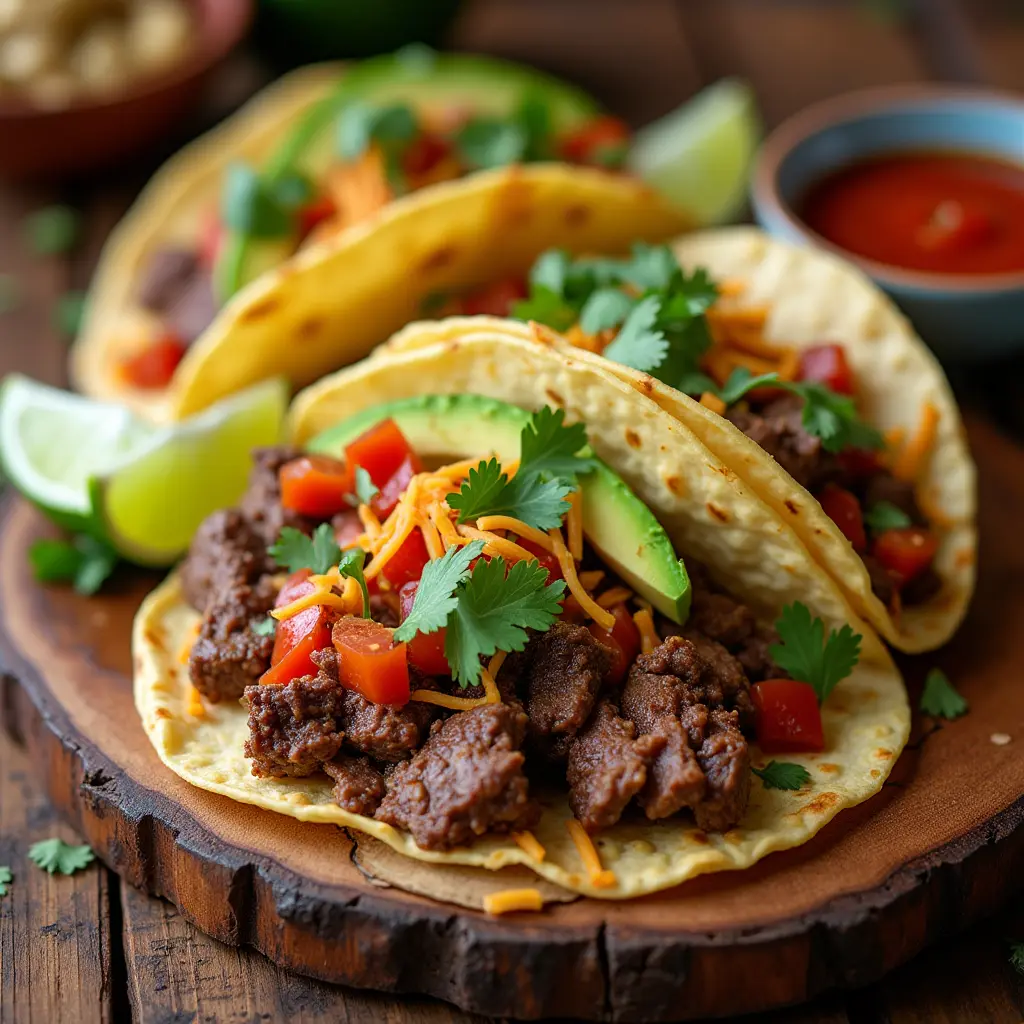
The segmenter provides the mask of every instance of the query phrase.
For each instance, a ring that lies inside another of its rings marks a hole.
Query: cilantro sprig
[[[323,523],[316,528],[311,537],[292,527],[285,526],[281,529],[277,542],[269,548],[269,553],[281,567],[292,573],[304,568],[309,568],[314,575],[326,574],[341,559],[341,551],[329,524]]]
[[[346,495],[346,502],[353,507],[363,504],[369,504],[375,495],[379,494],[379,489],[373,482],[368,471],[363,466],[355,466],[355,489],[354,494]]]
[[[812,617],[808,608],[800,601],[784,607],[775,627],[781,643],[769,646],[769,653],[775,662],[795,679],[810,684],[816,692],[819,704],[823,704],[839,682],[851,673],[859,660],[861,637],[847,623],[839,631],[831,630],[826,641],[823,620]]]
[[[35,579],[41,582],[71,582],[78,593],[87,596],[95,594],[113,571],[118,561],[118,555],[109,545],[83,533],[69,540],[36,540],[29,548],[28,555]]]
[[[345,551],[340,558],[338,566],[341,577],[353,578],[359,586],[362,594],[362,617],[371,618],[368,588],[363,570],[367,553],[361,548],[355,547]]]
[[[803,766],[795,763],[771,761],[762,769],[752,768],[753,774],[760,778],[765,789],[775,789],[787,791],[797,791],[811,781],[811,773]]]
[[[547,159],[553,155],[552,144],[553,135],[551,111],[543,96],[534,91],[526,91],[510,117],[500,117],[481,115],[471,118],[459,130],[455,139],[456,147],[462,160],[471,168],[482,169],[504,166],[512,163]]]
[[[263,636],[274,636],[276,631],[276,620],[271,616],[266,616],[265,618],[249,625],[251,630],[258,635]]]
[[[874,533],[879,533],[891,529],[902,529],[912,525],[911,517],[901,509],[891,503],[884,501],[879,501],[864,512],[864,524]]]
[[[51,874],[58,873],[65,875],[70,875],[86,867],[96,858],[89,846],[84,844],[76,846],[66,843],[58,837],[34,843],[29,849],[28,856],[36,865]]]
[[[937,668],[933,668],[927,674],[924,687],[919,704],[920,710],[926,715],[953,720],[967,713],[969,706],[967,701],[957,691],[944,672]]]
[[[221,215],[224,222],[231,230],[253,238],[280,238],[288,236],[295,229],[297,210],[313,196],[313,186],[309,180],[296,172],[272,180],[262,177],[253,167],[241,162],[235,162],[228,167],[221,199]]]
[[[476,540],[464,546],[449,548],[442,557],[428,562],[424,568],[410,613],[395,631],[395,639],[401,642],[409,642],[417,633],[430,634],[444,627],[458,603],[456,589],[470,577],[470,564],[481,555],[484,545],[484,541]]]

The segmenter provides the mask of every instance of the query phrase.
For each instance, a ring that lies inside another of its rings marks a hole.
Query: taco
[[[745,868],[769,853],[805,842],[837,813],[878,791],[907,738],[910,716],[903,685],[884,648],[787,526],[685,427],[602,366],[575,359],[486,322],[482,331],[370,359],[336,374],[295,411],[296,448],[259,450],[249,490],[238,508],[216,513],[200,527],[184,565],[143,604],[134,632],[135,702],[161,760],[193,785],[307,821],[343,824],[431,866],[525,867],[566,890],[617,900],[669,887],[703,872]],[[497,910],[542,902],[520,894],[487,904]]]
[[[836,256],[775,241],[755,228],[739,227],[688,234],[669,247],[636,246],[631,259],[571,258],[560,252],[545,253],[531,270],[528,299],[510,303],[507,313],[563,331],[552,343],[575,349],[579,359],[597,358],[679,420],[785,520],[843,588],[854,608],[896,647],[911,652],[933,649],[949,639],[964,616],[975,583],[976,499],[975,471],[955,401],[938,363],[889,299],[860,272]],[[440,330],[452,335],[479,327],[457,319],[423,332],[415,327],[388,342],[392,348],[425,343]],[[444,307],[451,315],[465,312],[465,296],[452,294]],[[537,336],[525,323],[514,332],[523,339]]]
[[[550,245],[577,251],[624,251],[632,237],[663,239],[689,226],[690,219],[644,185],[618,172],[626,153],[627,129],[579,90],[531,69],[484,57],[436,54],[419,47],[345,69],[335,64],[302,69],[275,83],[232,118],[176,155],[155,177],[109,240],[90,293],[86,322],[71,357],[74,382],[86,395],[125,402],[142,414],[158,420],[184,417],[251,383],[280,373],[299,386],[360,358],[375,344],[418,315],[434,293],[522,273]]]

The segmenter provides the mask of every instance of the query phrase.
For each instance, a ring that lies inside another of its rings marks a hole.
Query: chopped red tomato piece
[[[852,395],[856,394],[856,381],[847,361],[844,349],[839,344],[824,344],[807,348],[801,353],[799,376],[801,380],[820,382],[837,394]]]
[[[430,559],[420,529],[414,529],[383,568],[381,574],[393,588],[398,589],[410,581],[418,581],[422,575],[423,569]]]
[[[347,508],[346,497],[353,489],[353,477],[345,463],[330,456],[309,454],[290,461],[283,465],[279,471],[282,506],[301,514],[317,518],[327,518]]]
[[[615,621],[611,631],[606,631],[594,622],[589,623],[588,629],[596,639],[613,651],[614,657],[609,672],[608,681],[610,685],[616,686],[622,683],[641,649],[641,640],[639,631],[625,604],[618,604],[613,610]]]
[[[330,647],[332,612],[323,606],[313,606],[277,623],[270,667],[261,678],[261,684],[283,684],[306,675],[315,675],[318,669],[311,659],[312,652]],[[314,585],[309,581],[310,569],[303,569],[291,575],[279,593],[275,603],[275,608],[280,608],[314,591]]]
[[[511,277],[476,289],[464,295],[459,304],[463,315],[488,315],[506,317],[510,315],[513,302],[527,298],[528,291],[526,280],[522,277]]]
[[[810,684],[790,679],[771,679],[757,683],[750,689],[757,714],[757,742],[765,753],[820,751],[825,748],[821,715],[816,693]]]
[[[908,527],[882,531],[875,540],[873,547],[873,554],[898,581],[901,586],[920,575],[931,565],[938,548],[938,538],[927,529],[916,527]]]
[[[339,680],[345,686],[377,704],[405,704],[410,699],[410,691],[406,644],[394,644],[392,630],[370,619],[345,615],[334,624],[331,638],[338,655]]]
[[[878,473],[881,468],[879,453],[871,449],[849,448],[838,453],[837,458],[844,471],[849,475],[858,479],[865,479]]]
[[[216,209],[209,209],[202,219],[199,243],[199,260],[202,266],[208,269],[212,269],[216,262],[224,239],[225,231],[224,226]]]
[[[819,501],[823,510],[849,540],[857,552],[864,552],[867,546],[867,542],[860,503],[856,496],[849,491],[833,484],[828,484],[819,495]]]
[[[516,543],[536,556],[538,563],[547,570],[549,584],[564,577],[558,560],[555,555],[536,544],[524,538],[519,538]]]
[[[406,149],[402,158],[402,166],[405,174],[411,178],[415,178],[426,174],[434,168],[452,151],[452,144],[443,137],[425,132],[417,136]]]
[[[622,120],[609,116],[599,116],[561,140],[558,147],[560,156],[569,163],[586,164],[608,167],[619,166],[624,158],[629,137],[629,128]]]
[[[166,334],[134,356],[124,361],[121,366],[121,371],[126,382],[135,387],[143,389],[161,389],[169,384],[178,365],[186,352],[187,347],[181,339],[172,334]]]
[[[370,501],[370,506],[381,521],[387,518],[397,505],[402,495],[415,475],[422,470],[421,463],[413,455],[405,459],[394,473],[380,488]]]
[[[349,508],[332,516],[331,523],[338,546],[344,550],[348,549],[356,545],[356,541],[364,532],[363,525],[355,509]]]
[[[430,634],[417,634],[407,644],[409,662],[421,671],[429,675],[451,676],[451,670],[444,653],[446,629],[442,628]],[[399,594],[400,600],[401,616],[403,621],[411,613],[419,583],[414,581],[402,586]]]
[[[331,196],[322,196],[308,203],[298,210],[298,227],[300,240],[304,239],[322,223],[329,220],[335,215],[336,209]]]
[[[393,419],[388,418],[378,423],[351,442],[345,449],[347,465],[353,469],[358,466],[365,470],[376,487],[383,488],[406,460],[410,460],[416,472],[422,472],[422,463]]]

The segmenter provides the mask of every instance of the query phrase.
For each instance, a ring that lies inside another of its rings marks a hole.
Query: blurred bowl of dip
[[[814,105],[781,125],[767,139],[757,160],[751,198],[757,219],[767,231],[788,241],[825,247],[856,264],[895,299],[923,337],[946,360],[973,360],[998,356],[1024,346],[1024,100],[1011,95],[934,86],[901,86],[848,94]]]

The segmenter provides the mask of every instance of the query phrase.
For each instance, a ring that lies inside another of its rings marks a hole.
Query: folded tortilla
[[[853,611],[835,583],[811,557],[792,528],[674,417],[601,364],[520,337],[518,326],[477,319],[476,328],[454,336],[450,321],[434,336],[427,324],[407,329],[408,349],[396,347],[336,374],[298,396],[291,418],[296,441],[302,443],[344,418],[383,402],[427,394],[479,394],[529,409],[551,404],[565,409],[568,420],[586,422],[590,444],[650,508],[668,531],[678,554],[705,562],[716,581],[770,622],[785,604],[800,601],[832,628],[848,623],[863,636],[861,660],[853,674],[841,682],[823,709],[826,752],[784,757],[808,768],[812,781],[797,793],[765,788],[755,777],[743,825],[722,834],[704,833],[686,816],[658,821],[624,820],[595,839],[603,864],[614,872],[617,884],[607,889],[594,886],[564,825],[571,816],[564,791],[541,792],[544,814],[534,833],[547,854],[536,862],[508,836],[488,835],[468,847],[442,852],[419,849],[409,835],[379,821],[345,812],[333,801],[328,778],[256,779],[242,753],[248,720],[244,707],[221,703],[193,714],[188,676],[179,652],[191,645],[199,615],[184,600],[174,574],[141,607],[134,629],[135,700],[145,728],[164,764],[196,786],[303,820],[341,824],[372,836],[405,855],[436,866],[465,865],[494,869],[520,864],[565,889],[599,898],[624,899],[663,889],[705,872],[746,868],[771,852],[803,844],[842,809],[859,803],[878,792],[908,738],[910,714],[902,681],[879,639]],[[465,438],[465,451],[423,454],[465,457],[477,454],[473,438]],[[753,747],[753,762],[760,767],[768,760]]]

